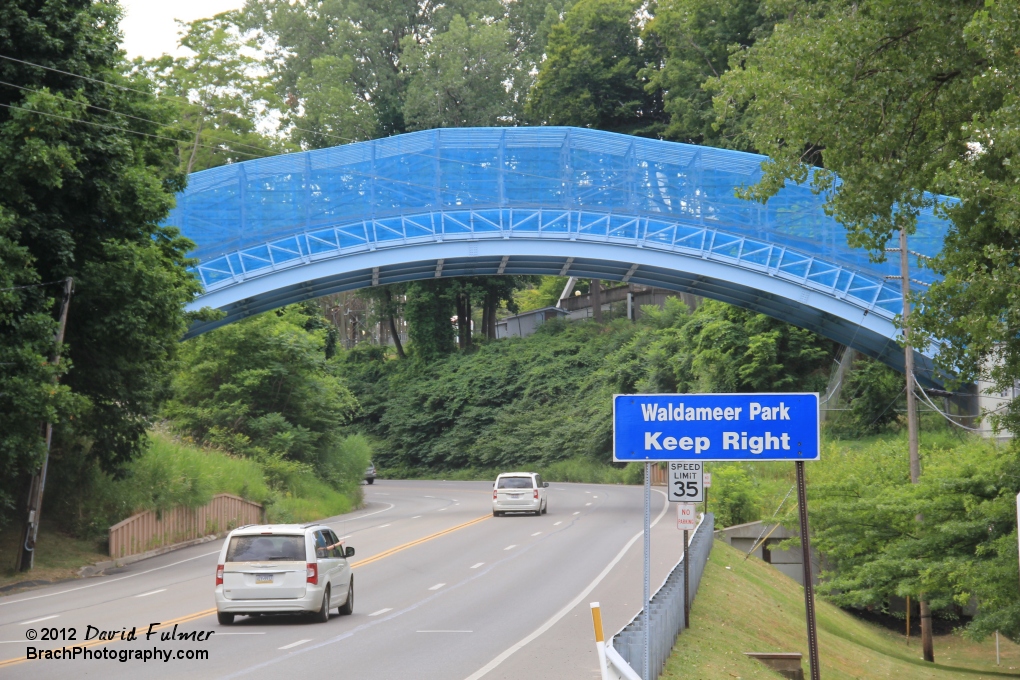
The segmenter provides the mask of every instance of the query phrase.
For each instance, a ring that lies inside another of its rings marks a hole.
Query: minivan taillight
[[[308,583],[318,585],[317,563],[306,563],[306,582]]]
[[[493,500],[497,500],[497,491],[494,487],[493,494]]]
[[[533,496],[535,500],[539,499],[539,492],[537,488],[534,490],[534,494]]]
[[[223,584],[224,565],[220,564],[221,565],[217,565],[215,583],[218,586]]]

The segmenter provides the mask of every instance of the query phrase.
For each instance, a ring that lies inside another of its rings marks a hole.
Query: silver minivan
[[[344,546],[328,526],[312,524],[308,525],[252,525],[233,530],[227,537],[220,552],[216,572],[215,597],[219,623],[225,625],[231,624],[237,615],[258,615],[270,613],[312,613],[318,622],[328,622],[330,608],[336,605],[340,615],[353,613],[354,595],[353,578],[348,560],[355,552],[353,548]]]
[[[500,474],[494,482],[492,504],[493,516],[498,517],[510,512],[523,512],[538,515],[546,513],[548,504],[547,494],[548,482],[544,482],[537,473],[516,472]]]

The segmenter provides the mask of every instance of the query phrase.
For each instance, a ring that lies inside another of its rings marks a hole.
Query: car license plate
[[[273,584],[274,580],[273,578],[273,574],[257,574],[255,579],[256,585],[263,584]]]
[[[509,496],[513,499],[517,499],[521,498],[521,494],[512,494]]]

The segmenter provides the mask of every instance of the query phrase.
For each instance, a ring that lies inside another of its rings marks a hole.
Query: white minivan
[[[228,535],[221,549],[216,570],[215,595],[219,624],[230,625],[237,615],[258,615],[270,613],[313,613],[317,622],[328,622],[330,608],[336,605],[341,615],[353,613],[354,595],[353,578],[348,560],[355,552],[353,548],[344,546],[328,526],[315,524],[291,525],[250,525],[233,530]]]
[[[492,504],[493,516],[498,517],[510,512],[523,512],[538,515],[546,513],[548,504],[547,495],[548,482],[544,482],[537,473],[516,472],[500,474],[494,482]]]

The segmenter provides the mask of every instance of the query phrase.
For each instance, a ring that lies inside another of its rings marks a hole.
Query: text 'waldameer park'
[[[686,394],[615,395],[613,400],[614,416],[614,461],[663,460],[815,460],[819,458],[818,393],[777,393],[773,394]]]

